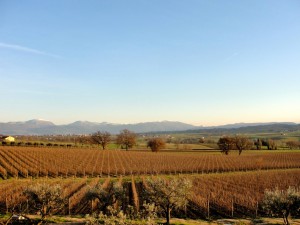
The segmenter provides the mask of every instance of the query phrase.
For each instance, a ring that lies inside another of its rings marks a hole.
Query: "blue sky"
[[[0,122],[28,120],[34,118],[41,118],[52,121],[57,124],[63,124],[79,120],[85,120],[97,122],[130,123],[168,120],[185,122],[197,125],[216,125],[239,122],[300,121],[300,1],[269,1],[253,0],[249,1],[153,0],[127,0],[98,1],[68,0],[20,1],[0,0],[0,78],[2,102],[0,106]]]

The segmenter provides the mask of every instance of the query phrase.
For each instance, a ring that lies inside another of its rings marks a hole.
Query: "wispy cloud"
[[[0,48],[5,48],[17,51],[19,51],[35,54],[42,55],[55,58],[62,58],[61,56],[54,54],[49,53],[42,51],[36,49],[30,48],[23,46],[11,44],[0,42]]]

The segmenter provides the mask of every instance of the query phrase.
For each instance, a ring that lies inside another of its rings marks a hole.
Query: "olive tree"
[[[190,180],[186,178],[173,178],[168,180],[161,178],[155,179],[148,179],[147,186],[147,191],[149,195],[150,200],[157,206],[162,210],[165,215],[166,219],[166,224],[170,225],[171,212],[173,209],[186,207],[189,194],[192,184]]]
[[[126,149],[126,151],[131,148],[136,144],[136,134],[133,132],[126,129],[124,129],[117,135],[116,142],[119,145],[121,145],[121,147]]]
[[[291,215],[295,216],[300,214],[300,191],[293,187],[290,187],[286,190],[279,190],[277,187],[276,189],[272,191],[270,190],[266,190],[264,194],[264,198],[263,200],[262,207],[266,212],[269,215],[282,217],[284,221],[284,224],[288,225],[290,224],[288,220],[289,216]]]
[[[111,134],[108,132],[102,132],[98,131],[94,133],[91,136],[92,143],[94,143],[102,146],[102,149],[105,150],[107,145],[108,145],[111,140]]]
[[[90,200],[93,200],[98,199],[99,203],[98,205],[99,211],[103,211],[106,215],[109,211],[109,206],[112,207],[118,200],[122,201],[124,197],[124,190],[122,184],[118,182],[113,183],[109,184],[109,186],[104,188],[102,184],[98,183],[95,187],[90,187],[87,192],[86,194],[86,198]]]
[[[28,201],[30,207],[38,212],[41,216],[41,221],[44,221],[45,218],[50,215],[56,211],[61,209],[65,207],[65,202],[62,196],[62,189],[60,185],[51,185],[44,183],[39,183],[37,184],[28,186],[25,190],[24,193],[27,197]]]

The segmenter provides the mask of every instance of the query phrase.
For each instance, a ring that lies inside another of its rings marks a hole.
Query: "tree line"
[[[121,146],[122,149],[126,149],[127,150],[131,148],[135,145],[136,145],[136,139],[137,135],[133,132],[126,129],[120,132],[116,137],[115,142],[117,145]],[[111,134],[108,132],[104,132],[98,131],[94,133],[90,136],[91,143],[100,145],[104,151],[106,149],[108,144],[112,142]],[[157,152],[165,147],[165,140],[161,138],[158,137],[154,137],[147,140],[147,147],[151,149],[151,151],[156,152]]]
[[[166,147],[166,143],[171,144],[173,143],[179,150],[179,144],[189,145],[187,144],[203,144],[208,146],[211,148],[219,148],[221,152],[227,155],[232,150],[238,150],[239,154],[241,154],[243,150],[251,149],[262,150],[260,149],[276,150],[279,148],[300,149],[300,141],[294,141],[290,140],[283,142],[282,140],[281,145],[278,141],[271,139],[260,139],[262,138],[252,139],[244,135],[237,135],[231,136],[227,135],[220,137],[218,141],[211,139],[204,139],[204,137],[198,138],[195,137],[191,138],[175,139],[169,135],[166,137],[160,137],[156,136],[143,139],[146,143],[147,148],[150,148],[152,152],[157,152]],[[120,148],[128,150],[137,145],[137,141],[138,135],[130,130],[124,129],[118,135],[113,135],[106,131],[98,131],[89,135],[67,135],[65,140],[63,135],[56,136],[36,137],[29,137],[21,136],[17,138],[23,141],[13,142],[1,142],[2,146],[21,146],[44,147],[42,146],[51,147],[91,147],[91,145],[95,145],[100,146],[103,150],[107,149],[109,144],[113,143],[121,147]],[[53,141],[51,142],[45,143],[37,141],[38,137],[42,140]],[[25,141],[26,139],[35,140],[34,142],[30,141]],[[68,140],[69,142],[64,142]]]
[[[277,150],[278,148],[278,144],[275,140],[269,139],[261,139],[259,138],[254,140],[249,138],[249,137],[242,135],[237,135],[233,136],[224,136],[220,137],[217,143],[218,146],[222,153],[228,155],[231,150],[238,150],[239,155],[241,154],[243,150],[247,150],[252,149],[260,150],[264,147],[269,150]],[[300,149],[300,142],[298,141],[288,141],[286,142],[285,143],[286,147],[290,149]]]

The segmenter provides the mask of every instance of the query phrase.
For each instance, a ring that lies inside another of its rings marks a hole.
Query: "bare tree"
[[[125,129],[121,131],[120,134],[117,135],[116,143],[119,145],[121,145],[121,147],[126,149],[126,151],[131,148],[136,144],[136,134],[133,132],[126,129]]]
[[[91,136],[92,143],[98,144],[101,145],[103,150],[105,150],[107,145],[110,143],[111,139],[111,134],[108,132],[102,132],[98,131],[94,133]]]
[[[165,147],[165,141],[161,138],[150,138],[152,139],[148,140],[147,145],[147,147],[150,147],[152,151],[153,152],[157,152],[161,149]]]
[[[44,183],[37,183],[39,184],[32,185],[26,188],[24,192],[28,199],[29,206],[33,209],[40,213],[41,217],[41,221],[43,222],[45,218],[53,213],[58,210],[62,209],[65,205],[64,198],[63,200],[62,194],[62,190],[60,185],[54,185],[52,186],[48,184]]]
[[[166,225],[170,225],[171,211],[176,208],[184,208],[187,204],[188,197],[192,184],[190,180],[185,178],[173,178],[168,180],[161,178],[151,180],[149,179],[147,183],[147,190],[151,200],[156,205],[161,208],[164,213],[166,217]]]

